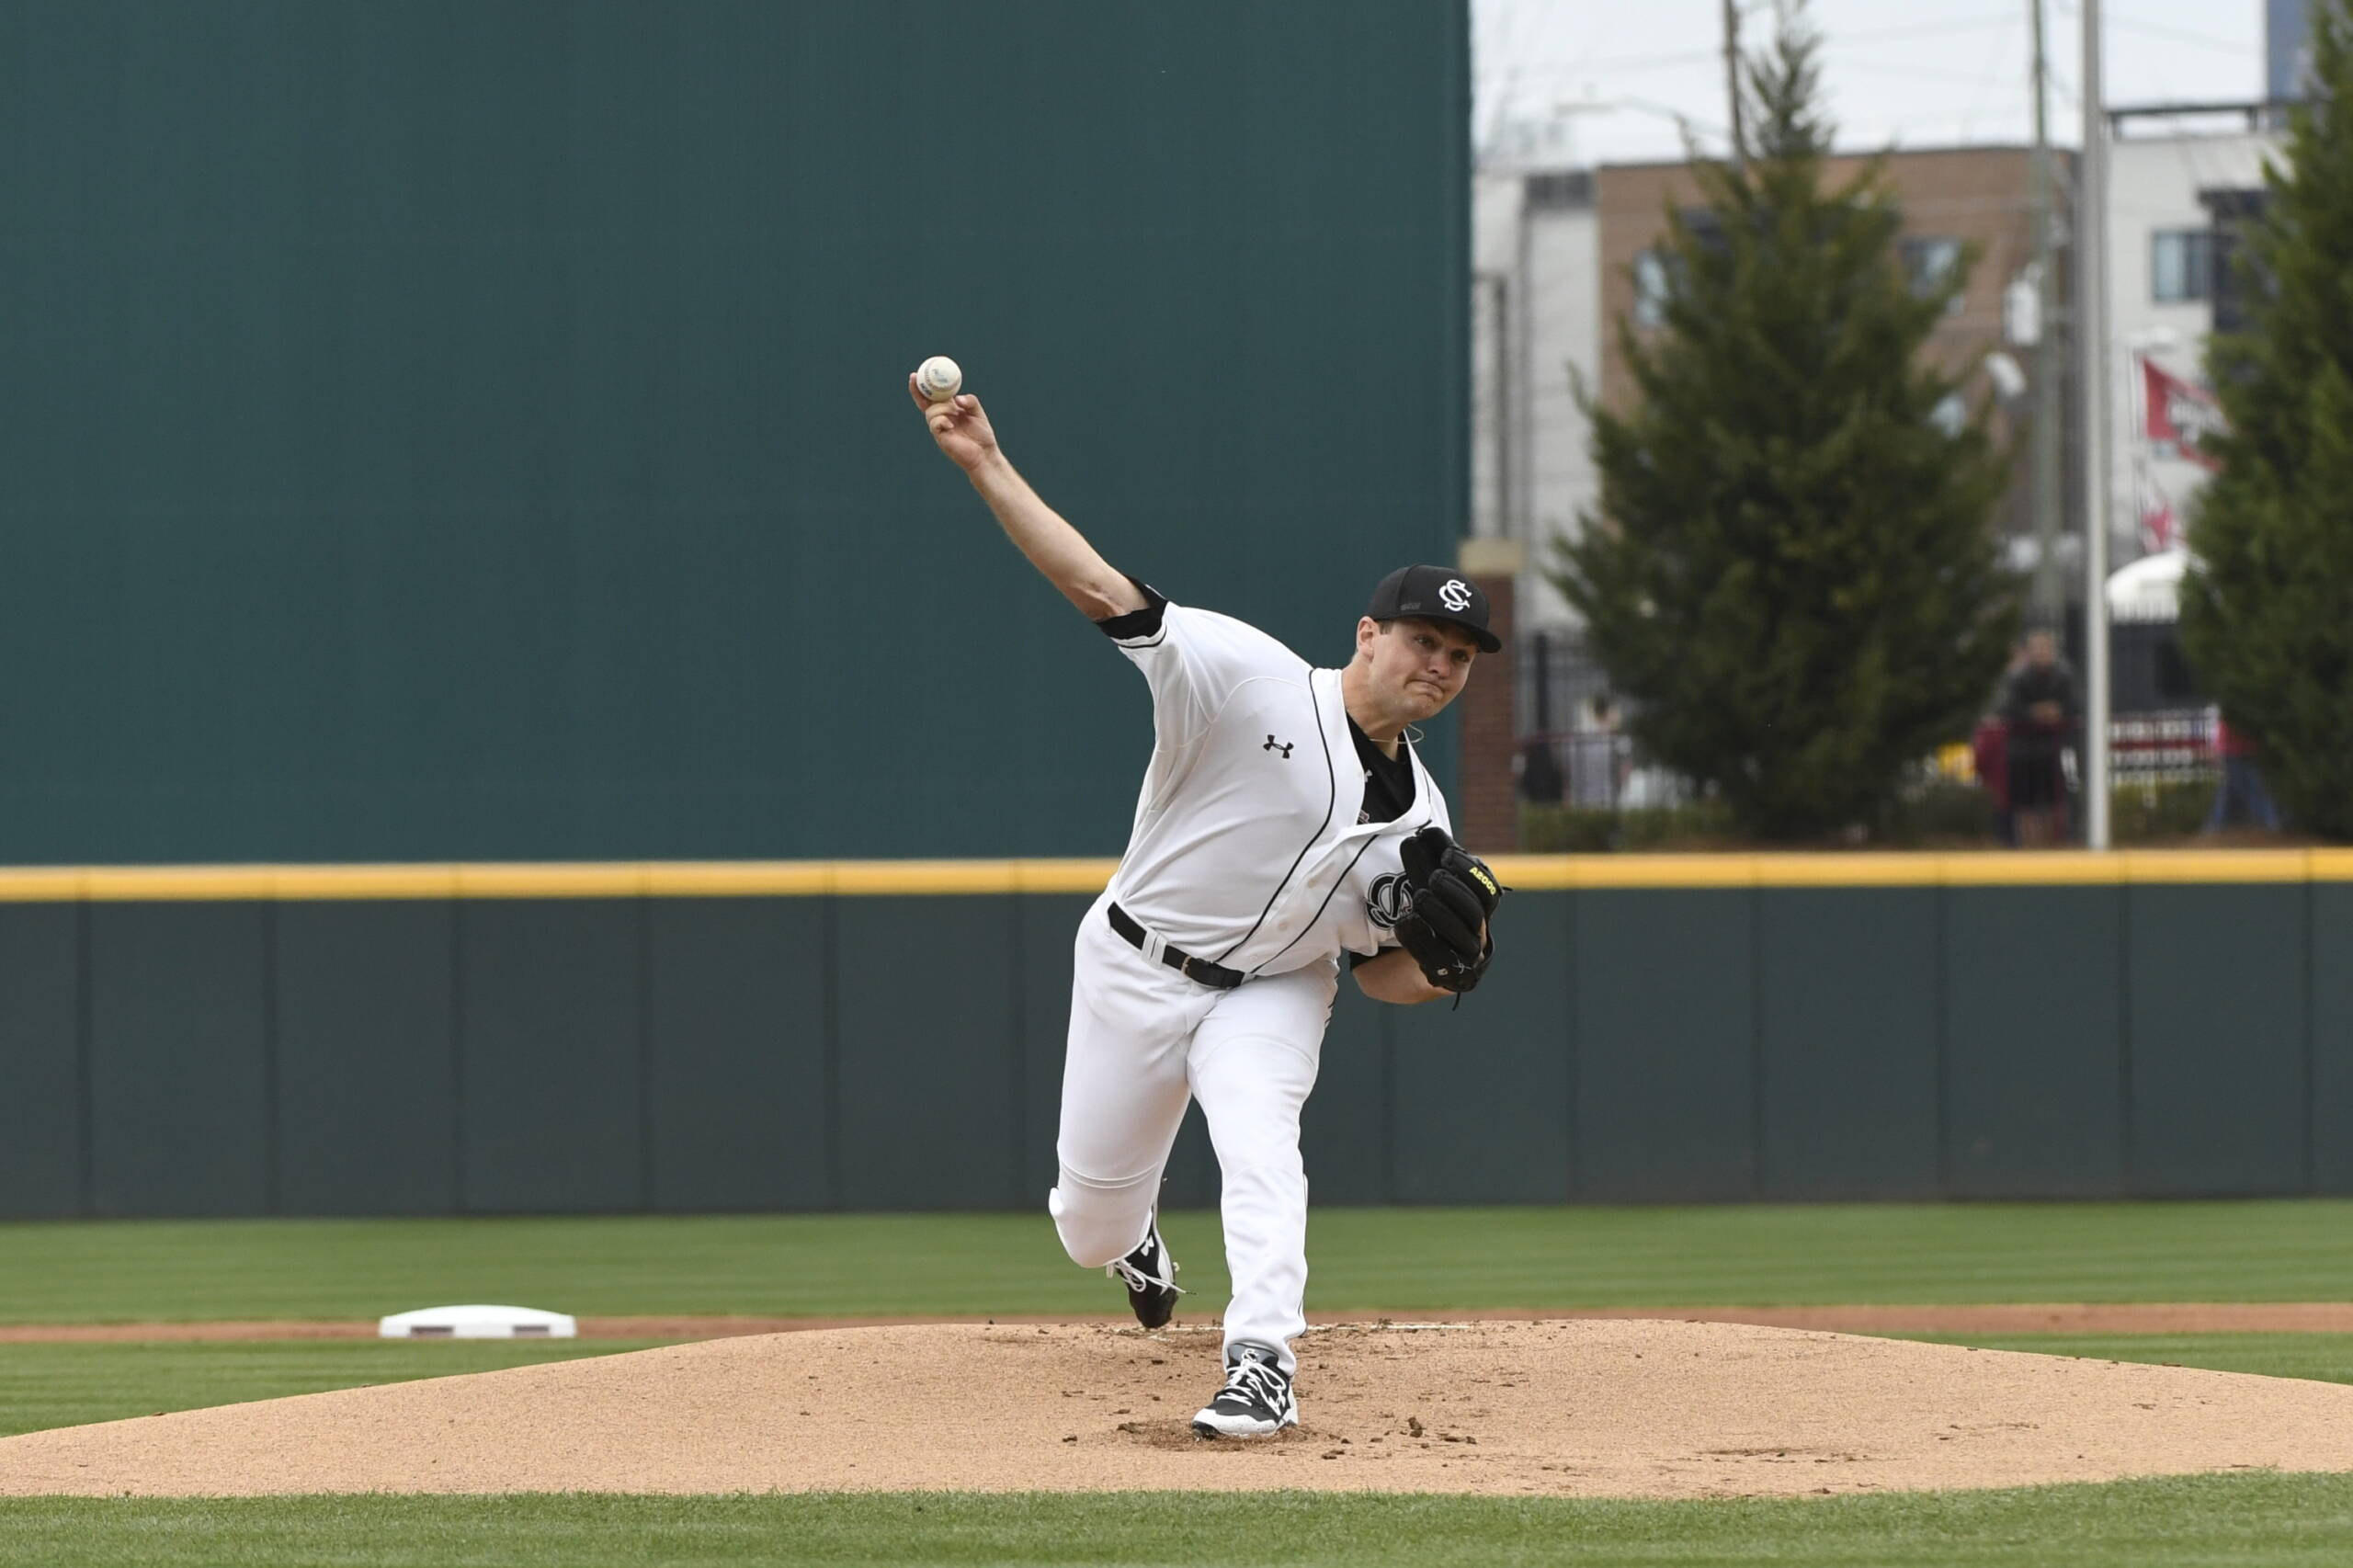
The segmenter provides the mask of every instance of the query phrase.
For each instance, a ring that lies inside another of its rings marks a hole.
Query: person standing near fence
[[[2018,845],[2021,847],[2047,846],[2067,833],[2066,790],[2063,758],[2080,717],[2080,701],[2073,671],[2058,656],[2055,638],[2049,631],[2039,630],[2027,634],[2022,661],[2009,677],[2000,710],[2007,729],[2006,762],[2009,802]]]

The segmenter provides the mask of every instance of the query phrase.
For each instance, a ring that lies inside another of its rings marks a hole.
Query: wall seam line
[[[658,1212],[653,1057],[655,971],[652,960],[652,899],[642,897],[633,901],[635,907],[637,983],[636,990],[638,1129],[640,1142],[639,1176],[639,1206],[642,1212]]]
[[[2307,879],[2302,887],[2303,923],[2302,994],[2302,1006],[2303,1190],[2307,1196],[2317,1196],[2320,1189],[2319,1159],[2320,1127],[2318,1110],[2319,996],[2319,967],[2317,960],[2320,914],[2316,883]]]
[[[462,1215],[471,1212],[467,1153],[469,1082],[466,1071],[469,1021],[466,994],[464,952],[466,914],[464,901],[453,898],[449,901],[450,919],[449,949],[450,1008],[449,1064],[451,1076],[450,1127],[450,1170],[455,1213]]]
[[[1008,1191],[1017,1208],[1022,1201],[1022,1171],[1030,1135],[1028,1120],[1029,1094],[1026,1069],[1026,1050],[1029,1033],[1029,991],[1027,960],[1030,895],[1025,892],[1014,894],[1010,937],[1011,960],[1010,1028],[1007,1052],[1009,1092]]]
[[[261,1055],[262,1059],[264,1133],[263,1141],[265,1213],[275,1217],[284,1214],[283,1165],[283,1113],[280,1089],[279,943],[282,938],[281,904],[271,901],[261,907],[264,938],[262,942]]]
[[[839,1211],[844,1206],[840,1064],[839,898],[827,896],[822,908],[821,948],[824,960],[821,994],[821,1054],[824,1108],[824,1182],[827,1208]]]
[[[2131,884],[2128,881],[2117,886],[2119,943],[2116,966],[2112,980],[2117,1004],[2118,1079],[2121,1194],[2127,1198],[2139,1195],[2138,1149],[2133,1113],[2133,1026],[2131,990],[2133,947]]]
[[[76,906],[76,977],[75,1020],[78,1121],[77,1178],[79,1207],[84,1217],[96,1218],[98,1212],[95,1040],[95,1001],[92,906],[85,901]]]
[[[1749,1052],[1751,1077],[1750,1106],[1750,1165],[1749,1197],[1762,1201],[1767,1194],[1767,1134],[1765,1018],[1766,1000],[1762,889],[1752,885],[1747,891],[1749,974]]]
[[[1931,1042],[1936,1114],[1936,1190],[1940,1200],[1952,1201],[1953,1193],[1950,1113],[1951,1029],[1949,1010],[1950,992],[1949,970],[1949,905],[1951,889],[1940,884],[1931,891],[1931,965],[1930,990],[1934,1022]]]

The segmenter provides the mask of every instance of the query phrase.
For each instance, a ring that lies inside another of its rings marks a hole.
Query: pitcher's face
[[[1462,690],[1479,650],[1470,632],[1449,623],[1408,618],[1381,622],[1366,618],[1359,620],[1357,642],[1358,656],[1369,662],[1368,690],[1377,703],[1401,721],[1417,722],[1438,714]]]

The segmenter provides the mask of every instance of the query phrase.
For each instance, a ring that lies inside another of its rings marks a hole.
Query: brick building
[[[1996,437],[2015,439],[2018,457],[1998,525],[2017,543],[2012,555],[2023,565],[2029,560],[2034,533],[2026,436],[2033,410],[2042,403],[2032,350],[2011,342],[2006,329],[2006,306],[2014,289],[2030,289],[2034,256],[2030,149],[1990,146],[1887,153],[1884,178],[1904,216],[1902,258],[1926,284],[1973,246],[1978,255],[1966,289],[1936,333],[1929,348],[1969,401],[1994,398]],[[1596,177],[1602,320],[1631,318],[1641,331],[1653,313],[1663,276],[1652,257],[1665,239],[1668,207],[1698,207],[1701,190],[1688,165],[1605,166]],[[1600,350],[1602,394],[1615,405],[1631,392],[1614,331],[1603,332]],[[1984,368],[1988,353],[2003,351],[2026,376],[2023,392],[2006,398]],[[1833,188],[1853,177],[1870,159],[1843,154],[1824,160],[1824,185]],[[2056,199],[2062,201],[2072,175],[2072,155],[2053,152]],[[2068,380],[2063,370],[2054,392],[2067,426],[2074,425]],[[2068,258],[2063,249],[2058,257],[2063,301]],[[2076,488],[2063,482],[2062,495],[2074,497]]]

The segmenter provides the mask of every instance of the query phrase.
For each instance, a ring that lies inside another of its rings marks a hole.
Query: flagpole
[[[2137,542],[2143,554],[2149,551],[2148,510],[2150,492],[2154,483],[2155,452],[2148,430],[2144,359],[2146,352],[2135,345],[2128,351],[2126,392],[2132,491],[2131,502]]]
[[[2108,152],[2103,102],[2100,0],[2084,0],[2081,8],[2083,139],[2077,233],[2079,324],[2086,378],[2085,430],[2086,483],[2085,631],[2086,645],[2086,688],[2084,719],[2086,844],[2095,851],[2110,848],[2110,688],[2109,626],[2105,592],[2111,517],[2108,445],[2110,402],[2106,265]]]

